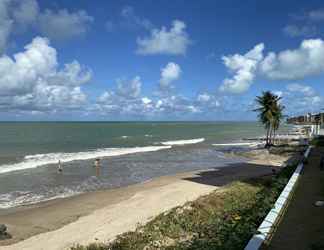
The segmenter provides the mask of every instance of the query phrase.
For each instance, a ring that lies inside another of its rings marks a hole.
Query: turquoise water
[[[6,122],[0,124],[0,208],[7,208],[59,197],[64,197],[104,188],[113,188],[140,182],[159,176],[173,174],[180,172],[219,167],[223,167],[243,160],[235,158],[226,158],[220,149],[211,144],[237,142],[244,138],[261,136],[264,132],[262,127],[254,122],[83,122],[35,123],[16,123]],[[101,166],[100,171],[92,166],[95,158],[101,158]],[[59,159],[63,166],[63,173],[58,173],[57,168]]]

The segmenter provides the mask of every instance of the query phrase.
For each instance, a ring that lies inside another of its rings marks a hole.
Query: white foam
[[[49,189],[39,193],[35,193],[32,191],[15,191],[4,194],[0,194],[0,209],[5,209],[13,207],[21,206],[26,205],[30,205],[45,201],[49,201],[55,199],[64,198],[73,196],[87,192],[92,191],[98,190],[102,184],[98,178],[94,176],[91,176],[80,184],[74,187],[70,187],[60,186]]]
[[[199,138],[197,139],[183,140],[169,141],[165,141],[160,143],[163,145],[170,145],[168,146],[177,145],[181,145],[194,144],[202,142],[206,139],[204,138]]]
[[[104,148],[91,151],[80,152],[72,153],[55,153],[41,154],[29,155],[25,156],[23,161],[18,163],[4,165],[0,165],[0,173],[4,173],[9,172],[26,169],[35,168],[43,165],[52,164],[56,164],[59,160],[62,162],[68,162],[80,160],[87,160],[96,158],[117,156],[136,153],[157,151],[160,150],[171,148],[171,146],[147,146],[143,147],[123,148]]]
[[[252,147],[257,146],[263,143],[257,142],[241,142],[239,143],[230,143],[214,144],[211,145],[215,146],[224,146],[228,147],[235,146],[250,146]]]
[[[14,191],[14,192],[6,194],[0,195],[0,209],[4,209],[14,207],[25,204],[32,204],[36,203],[41,200],[42,200],[43,196],[41,195],[36,195],[31,192],[18,191]]]

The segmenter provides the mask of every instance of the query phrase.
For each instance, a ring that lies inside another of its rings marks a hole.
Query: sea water
[[[146,181],[155,177],[189,171],[223,167],[240,162],[243,159],[225,157],[221,147],[214,145],[246,146],[246,142],[242,142],[242,138],[257,137],[265,134],[262,126],[255,122],[1,122],[0,127],[0,209],[29,204],[46,200],[71,196],[100,189],[114,188]],[[101,169],[94,168],[94,161],[97,157],[101,159]],[[57,171],[59,160],[63,168],[62,174]]]

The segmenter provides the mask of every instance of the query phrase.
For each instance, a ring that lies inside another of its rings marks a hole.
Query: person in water
[[[99,177],[100,175],[100,160],[101,159],[97,158],[94,163],[94,166],[96,170],[96,176]]]
[[[95,159],[94,167],[95,166],[96,167],[100,167],[100,159],[99,158]]]
[[[62,173],[61,172],[63,171],[61,162],[59,159],[58,166],[58,172]]]

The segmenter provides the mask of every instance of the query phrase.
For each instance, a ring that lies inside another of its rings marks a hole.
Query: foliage
[[[259,106],[253,111],[258,112],[258,116],[259,120],[264,126],[267,132],[266,137],[266,145],[264,146],[268,147],[273,144],[275,137],[276,132],[279,128],[281,122],[283,118],[283,112],[284,108],[285,107],[280,104],[281,97],[278,96],[274,94],[269,91],[264,91],[261,96],[257,96],[256,98],[256,102]]]
[[[317,136],[319,137],[315,137],[311,142],[312,145],[322,147],[324,146],[324,136]]]

